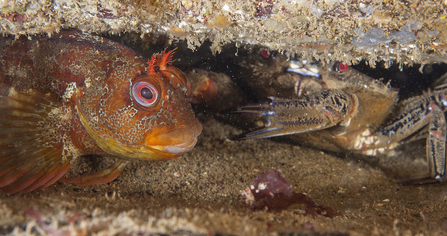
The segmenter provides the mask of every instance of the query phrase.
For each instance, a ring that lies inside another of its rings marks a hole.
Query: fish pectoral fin
[[[49,130],[48,121],[49,113],[61,107],[62,103],[44,94],[32,91],[28,93],[13,92],[10,96],[0,96],[0,189],[8,194],[29,192],[33,190],[46,187],[54,183],[66,173],[70,167],[73,156],[68,155],[64,150],[64,146],[63,142],[52,136],[58,133],[54,130]]]
[[[99,172],[87,175],[79,176],[81,177],[68,178],[64,178],[59,180],[60,182],[67,183],[74,183],[79,186],[84,186],[108,183],[112,181],[119,176],[119,175],[128,163],[128,161],[120,159],[118,159],[115,163],[106,169]]]

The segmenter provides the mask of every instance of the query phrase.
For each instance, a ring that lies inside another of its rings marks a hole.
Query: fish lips
[[[196,118],[190,122],[186,124],[179,126],[180,125],[172,126],[163,126],[153,127],[150,132],[146,134],[145,138],[145,142],[146,146],[159,151],[166,154],[172,158],[177,157],[193,149],[197,142],[198,138],[202,131],[202,126]]]

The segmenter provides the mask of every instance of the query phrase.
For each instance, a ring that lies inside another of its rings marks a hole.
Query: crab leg
[[[394,120],[388,125],[378,132],[378,137],[390,144],[391,147],[397,143],[407,141],[406,138],[415,133],[409,140],[419,139],[420,134],[428,133],[426,144],[426,156],[429,169],[429,177],[420,179],[409,180],[401,181],[401,183],[409,184],[438,182],[443,180],[445,176],[446,162],[446,137],[447,133],[446,128],[446,122],[443,109],[436,104],[434,95],[429,97],[424,97],[417,102],[412,101],[407,103],[402,110],[404,110],[398,118]],[[428,130],[424,131],[427,126]]]
[[[358,103],[357,97],[340,90],[324,90],[310,96],[309,99],[287,99],[271,98],[273,102],[266,104],[250,105],[238,108],[237,113],[242,113],[254,115],[264,116],[267,122],[263,128],[240,135],[237,139],[246,139],[263,138],[293,134],[306,132],[324,129],[338,125],[347,125],[353,112]]]
[[[446,122],[445,117],[443,112],[439,106],[433,105],[432,114],[432,119],[429,125],[429,135],[426,146],[427,148],[427,159],[429,166],[429,172],[431,177],[437,181],[441,181],[445,178],[446,158],[446,127]]]

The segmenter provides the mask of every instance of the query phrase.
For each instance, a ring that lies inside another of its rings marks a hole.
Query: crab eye
[[[347,70],[348,70],[349,66],[348,64],[343,63],[339,63],[338,66],[337,71],[339,72],[343,72]]]
[[[133,86],[132,90],[132,94],[134,98],[139,104],[143,106],[148,107],[152,105],[157,101],[159,96],[159,92],[156,88],[156,87],[151,84],[147,82],[139,82],[134,85]]]
[[[270,50],[267,48],[263,48],[263,50],[262,48],[260,52],[261,54],[264,58],[270,58],[271,54],[270,55]]]

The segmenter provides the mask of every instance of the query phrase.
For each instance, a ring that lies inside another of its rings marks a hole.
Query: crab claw
[[[400,180],[396,181],[397,183],[405,185],[415,185],[432,184],[441,183],[444,178],[443,175],[442,177],[438,177],[432,178],[434,177],[428,177],[417,179],[412,179]]]
[[[264,126],[238,135],[232,138],[234,140],[252,139],[263,138],[285,135],[285,133],[281,130],[285,127],[272,121],[275,117],[275,112],[269,104],[252,104],[254,105],[249,105],[237,108],[237,110],[231,112],[234,113],[238,113],[246,115],[263,116],[265,120]]]
[[[240,135],[237,139],[243,139],[266,138],[285,135],[302,133],[324,129],[348,122],[350,120],[352,108],[355,104],[355,99],[351,96],[343,91],[331,90],[325,90],[306,99],[287,99],[271,97],[271,103],[249,105],[238,108],[234,113],[238,113],[250,115],[263,116],[265,120],[265,124],[263,128]]]
[[[443,178],[439,178],[427,177],[426,178],[414,179],[405,180],[401,180],[397,181],[397,183],[405,185],[420,185],[431,184],[438,183],[442,182]]]

